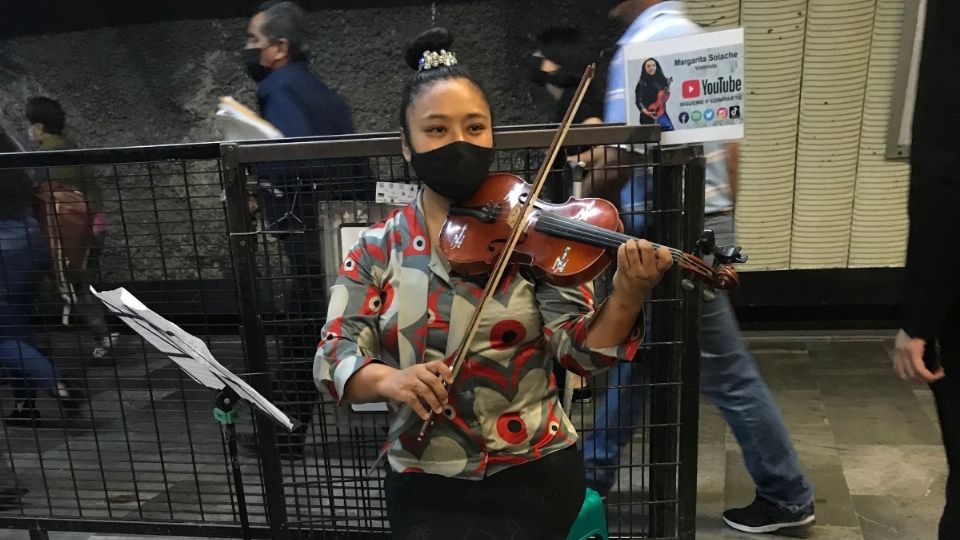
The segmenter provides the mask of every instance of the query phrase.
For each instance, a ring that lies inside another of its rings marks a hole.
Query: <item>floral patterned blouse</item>
[[[391,434],[397,434],[386,455],[391,466],[397,472],[424,472],[466,479],[479,479],[517,464],[528,462],[575,444],[578,435],[561,407],[552,368],[554,359],[578,374],[587,375],[609,368],[616,360],[632,360],[639,346],[643,327],[641,316],[627,341],[620,346],[598,349],[586,346],[587,328],[594,313],[592,284],[565,289],[534,278],[515,266],[508,269],[486,307],[466,364],[452,385],[447,406],[422,443],[415,440],[422,421],[407,407],[391,407]],[[419,363],[452,358],[466,330],[467,324],[485,284],[450,274],[442,258],[432,253],[419,198],[364,232],[345,259],[331,291],[327,320],[314,362],[314,380],[340,401],[349,377],[368,364],[376,361],[400,369]]]

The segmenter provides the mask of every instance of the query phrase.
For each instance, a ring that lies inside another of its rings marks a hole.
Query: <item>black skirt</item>
[[[576,446],[572,446],[534,461],[511,467],[478,481],[452,478],[424,473],[399,473],[389,470],[385,480],[386,503],[393,538],[406,540],[449,539],[480,540],[565,539],[582,506],[586,487],[582,458]]]

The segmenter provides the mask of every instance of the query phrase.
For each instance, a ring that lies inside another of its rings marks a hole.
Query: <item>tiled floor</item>
[[[890,332],[791,333],[750,333],[745,336],[782,410],[803,464],[817,491],[817,525],[798,536],[826,540],[919,540],[935,538],[935,528],[943,500],[945,465],[931,396],[928,390],[897,381],[891,370],[890,353],[892,342]],[[701,410],[697,538],[709,540],[751,538],[724,527],[719,516],[724,508],[748,503],[753,497],[753,486],[743,466],[739,448],[714,407],[703,402]],[[84,540],[121,538],[114,535],[91,535],[79,533],[50,533],[54,540]],[[27,540],[26,531],[0,531],[0,540]]]
[[[946,469],[931,393],[925,388],[903,383],[894,376],[891,366],[892,332],[848,332],[829,335],[810,333],[750,333],[746,337],[765,377],[779,403],[805,469],[816,489],[817,525],[799,536],[828,540],[934,539],[942,503]],[[739,448],[716,409],[704,401],[701,410],[697,539],[751,538],[726,528],[719,518],[723,508],[749,503],[753,496],[753,485],[743,466]]]

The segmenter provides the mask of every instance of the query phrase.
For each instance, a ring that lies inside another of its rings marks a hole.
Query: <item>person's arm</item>
[[[325,387],[339,403],[367,403],[387,400],[408,405],[424,419],[428,417],[427,407],[439,414],[448,398],[442,382],[452,383],[450,368],[440,360],[399,369],[397,365],[389,365],[380,356],[379,314],[388,306],[371,301],[382,297],[378,279],[384,270],[383,264],[369,255],[367,243],[362,235],[359,242],[350,252],[341,267],[337,280],[331,289],[326,323],[321,332],[322,337],[314,361],[314,379],[318,387]]]
[[[928,343],[940,335],[949,310],[960,301],[960,284],[953,273],[960,264],[960,254],[949,246],[953,244],[952,234],[960,225],[957,209],[960,205],[960,186],[948,176],[943,177],[935,172],[925,170],[917,164],[912,164],[908,211],[910,219],[901,327],[896,337],[894,359],[894,370],[901,379],[928,383],[944,377],[943,369],[931,371],[924,365],[923,356]]]
[[[536,289],[538,308],[545,323],[544,328],[548,350],[567,369],[584,376],[607,369],[617,360],[632,360],[638,349],[644,330],[642,310],[649,293],[673,262],[665,248],[656,253],[647,242],[642,241],[633,246],[622,246],[618,252],[618,270],[614,278],[614,291],[598,309],[593,308],[593,284],[587,283],[578,287],[558,287],[545,282],[538,282]]]
[[[632,240],[618,247],[617,262],[617,270],[613,278],[613,291],[598,311],[588,330],[586,342],[589,347],[602,348],[616,345],[625,341],[635,325],[642,311],[644,303],[649,297],[652,289],[661,279],[664,272],[672,266],[673,261],[668,249],[664,246],[655,251],[647,240]]]
[[[571,161],[582,163],[586,170],[583,179],[582,197],[601,197],[618,205],[620,191],[625,183],[633,174],[633,169],[642,159],[641,155],[616,146],[595,146],[571,158]]]

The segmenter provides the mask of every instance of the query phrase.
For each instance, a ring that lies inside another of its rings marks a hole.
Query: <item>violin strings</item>
[[[565,225],[579,232],[589,235],[593,233],[598,236],[611,239],[616,242],[618,246],[634,237],[598,226],[573,219],[544,212],[541,212],[538,216],[538,220],[542,220],[547,216],[547,221],[560,225]],[[666,247],[675,257],[684,255],[683,251],[674,248]],[[654,248],[664,247],[659,244],[651,242]]]
[[[538,216],[537,228],[545,232],[560,236],[567,236],[574,240],[586,241],[595,244],[599,244],[603,247],[615,248],[635,237],[613,231],[591,224],[582,222],[547,212],[541,212]],[[713,269],[701,261],[691,258],[685,253],[675,248],[667,247],[672,257],[676,262],[683,263],[693,268],[712,273]],[[583,236],[571,236],[571,232],[578,233]],[[656,248],[662,247],[660,244],[650,243]]]
[[[544,224],[537,227],[540,231],[560,237],[566,237],[572,240],[591,244],[603,247],[615,249],[624,243],[612,239],[601,235],[596,235],[586,232],[581,236],[573,236],[569,230],[555,227],[549,224]],[[674,261],[692,270],[708,275],[713,274],[713,269],[708,265],[679,251],[669,248]],[[628,240],[633,237],[625,236]]]

